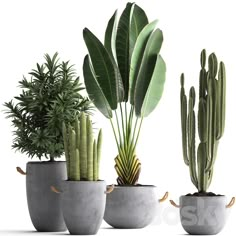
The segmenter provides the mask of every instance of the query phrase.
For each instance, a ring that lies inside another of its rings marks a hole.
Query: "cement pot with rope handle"
[[[100,180],[98,181],[63,181],[62,190],[60,190],[55,186],[51,186],[51,190],[57,194],[62,196],[62,209],[65,222],[70,234],[75,235],[92,235],[97,234],[103,219],[104,215],[106,200],[106,195],[112,192],[114,187],[110,186],[106,187],[105,181]]]
[[[67,230],[63,217],[61,206],[62,199],[60,195],[57,195],[51,192],[50,187],[52,185],[60,185],[61,181],[67,179],[66,167],[66,163],[61,161],[50,161],[46,162],[27,162],[26,173],[19,167],[17,167],[17,171],[21,174],[26,176],[26,189],[28,208],[31,220],[36,230],[40,232],[59,232]]]
[[[110,225],[115,228],[133,229],[138,228],[143,228],[147,226],[153,222],[158,213],[158,207],[161,202],[165,201],[168,197],[168,192],[166,192],[162,199],[158,199],[157,188],[151,185],[138,185],[136,186],[116,186],[111,194],[107,195],[106,207],[105,211],[104,220]]]
[[[227,200],[225,196],[219,195],[214,196],[181,196],[179,200],[181,204],[177,204],[172,200],[169,201],[174,207],[179,208],[180,212],[181,223],[183,227],[186,232],[192,235],[214,235],[219,233],[224,227],[226,222],[229,209],[234,205],[235,201],[235,197],[233,197],[227,205]]]

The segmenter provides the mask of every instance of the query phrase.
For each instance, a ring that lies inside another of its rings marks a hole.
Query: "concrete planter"
[[[180,196],[180,206],[177,205],[171,201],[173,205],[174,205],[180,209],[181,224],[186,232],[192,235],[213,235],[218,234],[222,230],[225,225],[227,217],[227,213],[228,209],[234,204],[235,198],[232,198],[231,202],[227,205],[225,196]]]
[[[103,219],[105,209],[106,197],[106,185],[105,181],[63,181],[62,188],[62,208],[65,221],[66,225],[68,229],[71,234],[86,235],[93,235],[97,233]]]
[[[66,225],[65,225],[61,208],[61,196],[53,193],[50,189],[50,185],[60,185],[61,181],[67,178],[66,169],[66,162],[58,162],[28,162],[26,170],[26,187],[28,207],[32,223],[37,231],[46,232],[53,232],[66,231]],[[18,166],[17,170],[22,174],[25,174]]]
[[[107,199],[105,212],[104,219],[108,224],[115,228],[133,229],[138,228],[142,228],[148,225],[153,221],[156,216],[158,212],[158,206],[160,201],[163,201],[167,198],[168,194],[167,192],[163,198],[164,199],[158,200],[157,190],[155,186],[115,186],[113,192],[107,195]]]

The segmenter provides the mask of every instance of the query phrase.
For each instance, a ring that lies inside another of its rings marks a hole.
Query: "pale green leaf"
[[[135,46],[136,41],[139,35],[142,30],[148,23],[148,19],[143,9],[139,7],[139,6],[135,4],[133,8],[132,16],[131,20],[130,31],[129,48],[130,46],[129,52],[129,56],[130,56],[129,60],[131,61],[131,57]]]
[[[153,74],[147,91],[144,99],[141,111],[141,116],[144,117],[148,116],[155,108],[159,102],[162,96],[163,91],[166,77],[166,66],[164,61],[160,55],[158,55],[158,56]]]
[[[157,57],[160,51],[163,39],[162,31],[160,29],[156,29],[151,35],[148,40],[144,53],[142,60],[141,67],[139,71],[137,80],[134,93],[134,99],[135,111],[137,116],[141,116],[141,112],[144,100],[151,80],[153,75],[153,73],[155,70],[156,64],[158,57]]]
[[[141,32],[139,35],[135,45],[131,60],[130,71],[129,79],[130,87],[130,102],[133,106],[134,104],[134,93],[137,79],[138,75],[140,69],[143,56],[146,45],[151,34],[156,26],[156,25],[158,21],[156,20],[147,25],[145,27]]]

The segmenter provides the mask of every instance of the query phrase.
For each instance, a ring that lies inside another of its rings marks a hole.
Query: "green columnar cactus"
[[[225,108],[226,80],[225,67],[223,62],[219,62],[219,69],[216,55],[213,52],[208,58],[208,72],[205,68],[206,64],[206,51],[202,49],[201,56],[201,66],[199,82],[198,123],[198,131],[200,142],[197,151],[197,156],[195,153],[195,132],[196,126],[194,107],[196,98],[194,86],[190,90],[188,104],[187,103],[187,96],[185,95],[184,82],[184,74],[181,75],[181,90],[180,94],[181,106],[181,116],[182,138],[183,155],[185,164],[189,166],[191,180],[198,190],[200,192],[206,192],[211,183],[214,165],[216,158],[219,141],[224,132],[225,122]]]
[[[102,134],[102,130],[100,128],[97,141],[93,138],[93,132],[92,123],[89,115],[85,116],[85,115],[82,111],[80,118],[76,120],[73,126],[71,125],[65,126],[67,125],[63,124],[63,130],[64,146],[67,165],[68,180],[77,181],[82,180],[93,181],[97,181],[99,178],[99,164],[101,157]]]

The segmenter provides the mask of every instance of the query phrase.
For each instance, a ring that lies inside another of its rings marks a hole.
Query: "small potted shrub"
[[[208,72],[206,69],[206,50],[201,51],[201,65],[199,85],[198,117],[197,115],[198,132],[200,143],[195,154],[195,138],[196,121],[194,108],[196,102],[195,89],[191,86],[188,102],[185,94],[184,83],[184,74],[181,75],[181,90],[180,95],[181,109],[182,142],[184,162],[189,168],[192,183],[198,190],[198,192],[180,197],[180,205],[175,204],[171,199],[171,204],[180,209],[181,223],[186,232],[190,234],[210,235],[219,233],[225,225],[227,208],[229,208],[236,202],[234,197],[227,206],[225,196],[216,194],[211,192],[207,192],[212,180],[214,166],[217,155],[217,150],[219,142],[224,132],[225,122],[225,116],[226,80],[225,67],[223,62],[218,63],[216,55],[213,52],[208,58]]]
[[[73,122],[76,116],[80,114],[80,111],[90,112],[91,106],[87,98],[83,97],[80,92],[83,88],[76,76],[73,66],[66,62],[60,62],[57,53],[51,58],[47,53],[45,57],[46,62],[41,65],[37,64],[36,69],[30,71],[31,79],[27,80],[25,77],[19,82],[22,92],[19,96],[15,97],[16,104],[12,101],[5,103],[7,110],[7,117],[10,118],[15,129],[14,134],[13,148],[27,155],[31,158],[36,158],[40,160],[27,162],[26,173],[19,166],[17,169],[20,173],[26,175],[26,185],[28,206],[31,219],[34,226],[38,231],[64,231],[66,228],[60,206],[61,202],[61,197],[54,194],[50,191],[50,186],[59,182],[63,179],[67,179],[66,170],[66,165],[64,161],[54,161],[61,157],[64,151],[63,142],[63,137],[61,129],[63,121],[68,122]],[[48,161],[41,161],[42,157],[48,159]]]
[[[106,196],[106,185],[105,181],[99,180],[99,170],[101,154],[102,136],[102,132],[100,129],[97,140],[93,137],[92,123],[89,116],[86,117],[82,112],[80,118],[72,125],[63,125],[63,131],[65,152],[66,156],[68,179],[67,181],[63,181],[62,190],[62,209],[66,225],[71,234],[87,235],[96,234],[102,222],[105,210]],[[59,193],[59,191],[52,185],[52,191]]]
[[[122,13],[117,25],[117,15],[116,11],[109,21],[106,30],[104,44],[90,31],[86,27],[83,32],[83,35],[89,54],[85,56],[83,70],[86,89],[91,100],[101,113],[110,120],[118,150],[118,154],[115,160],[115,169],[118,176],[116,185],[113,192],[107,196],[106,208],[104,218],[107,223],[116,228],[141,228],[146,226],[151,223],[157,213],[159,201],[157,195],[156,187],[151,185],[146,186],[138,184],[138,181],[141,169],[141,164],[136,154],[136,148],[141,127],[144,117],[148,116],[155,108],[161,98],[165,81],[166,66],[164,61],[160,54],[160,50],[163,42],[163,35],[161,30],[156,28],[157,20],[149,23],[145,12],[137,5],[133,3],[128,3]],[[164,197],[161,201],[167,199],[167,192]],[[112,121],[114,116],[116,124]]]

